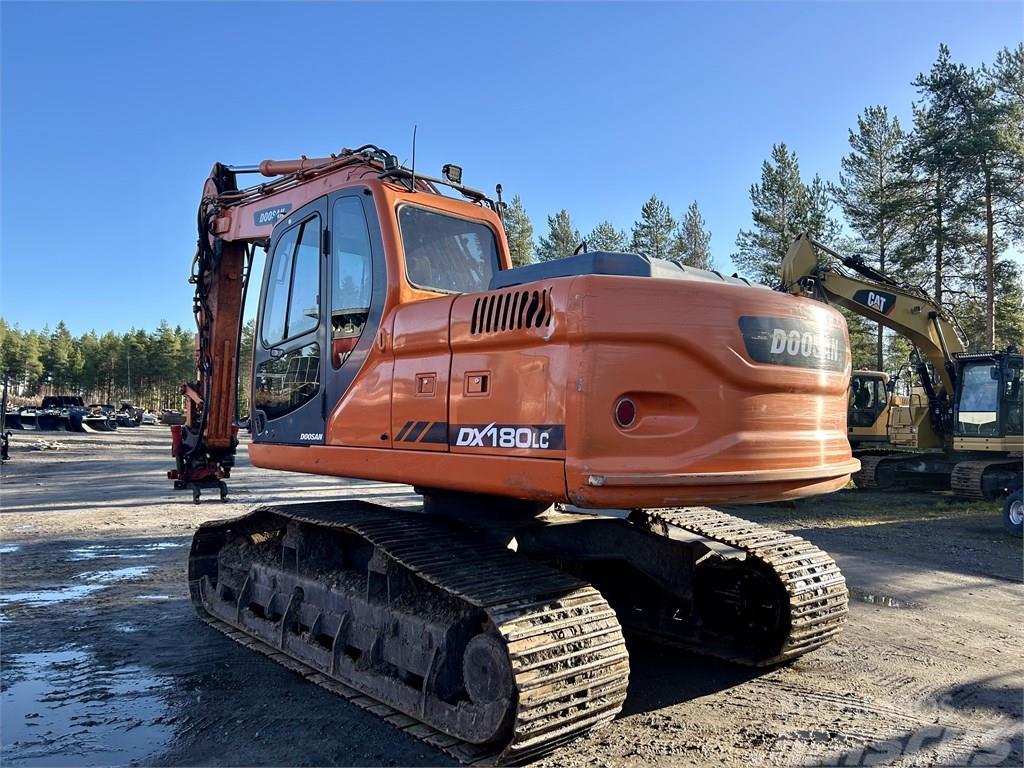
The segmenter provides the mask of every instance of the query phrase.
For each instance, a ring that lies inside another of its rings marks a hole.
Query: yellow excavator
[[[782,263],[783,291],[843,307],[899,333],[914,345],[910,363],[920,381],[904,406],[895,407],[889,419],[888,438],[891,447],[857,451],[863,468],[852,477],[859,488],[888,488],[895,487],[952,489],[958,496],[980,499],[1020,496],[1024,450],[1024,413],[1022,409],[1022,354],[1015,348],[969,354],[955,320],[922,291],[896,282],[855,256],[844,256],[805,235],[793,242]]]

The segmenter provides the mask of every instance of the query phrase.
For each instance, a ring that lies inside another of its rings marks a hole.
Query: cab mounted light
[[[442,173],[446,180],[455,185],[461,185],[462,175],[462,167],[452,164],[445,164],[442,169]]]

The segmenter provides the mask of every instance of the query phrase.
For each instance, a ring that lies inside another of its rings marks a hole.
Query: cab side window
[[[332,352],[332,366],[338,369],[355,347],[361,335],[369,314],[372,286],[372,263],[368,228],[361,202],[358,197],[340,197],[333,204],[331,237],[332,245],[331,311]]]
[[[319,323],[321,217],[316,215],[283,234],[278,241],[274,251],[261,326],[262,338],[265,346],[272,347],[281,342],[314,330]]]

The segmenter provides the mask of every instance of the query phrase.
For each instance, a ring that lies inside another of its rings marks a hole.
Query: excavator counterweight
[[[271,469],[409,483],[425,498],[421,512],[400,511],[360,501],[265,506],[239,519],[207,523],[195,535],[189,563],[190,591],[200,617],[237,640],[269,655],[465,761],[522,762],[609,721],[621,709],[630,669],[622,632],[751,665],[776,665],[823,646],[840,631],[848,609],[845,581],[832,559],[807,541],[707,508],[706,503],[760,503],[835,491],[860,467],[847,443],[845,415],[851,363],[845,322],[835,309],[742,280],[627,253],[586,253],[513,269],[501,219],[503,205],[462,184],[460,172],[432,178],[403,167],[392,154],[368,145],[324,158],[214,167],[202,196],[196,264],[197,381],[186,387],[190,407],[175,440],[175,482],[195,494],[229,476],[235,450],[235,387],[243,296],[259,296],[249,384],[250,462]],[[272,180],[239,190],[237,176],[258,171]],[[264,275],[250,272],[255,247],[267,251]]]

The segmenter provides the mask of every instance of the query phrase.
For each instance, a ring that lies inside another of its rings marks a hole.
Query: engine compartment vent
[[[470,331],[471,335],[535,328],[551,326],[553,314],[551,294],[550,288],[507,291],[481,296],[475,300],[472,314]]]

